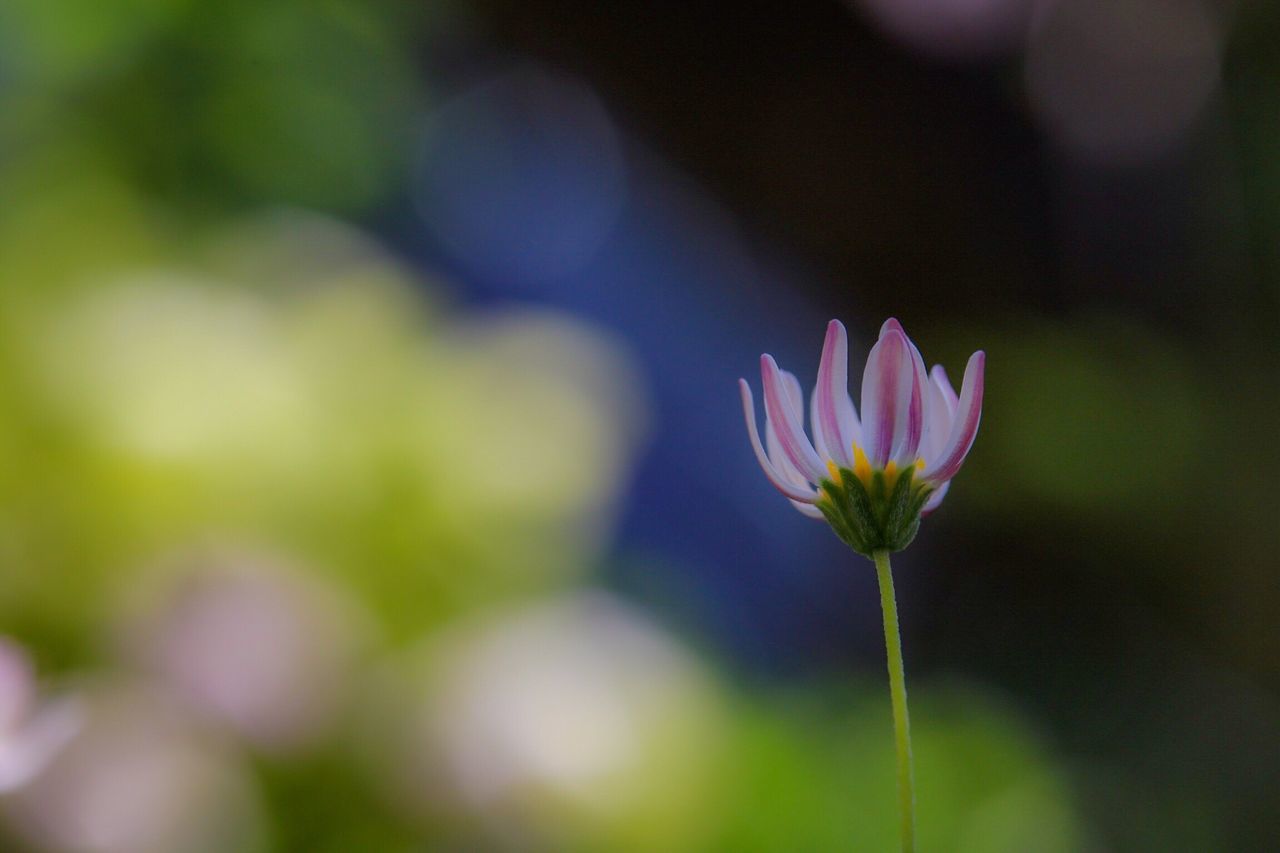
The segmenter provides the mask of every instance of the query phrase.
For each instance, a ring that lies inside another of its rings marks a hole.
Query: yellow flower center
[[[868,459],[864,451],[855,442],[852,446],[854,457],[854,473],[865,484],[870,483],[871,473],[871,467]]]
[[[852,472],[868,489],[872,486],[873,469],[865,452],[856,442],[852,444],[854,462]],[[896,461],[890,460],[885,466],[883,470],[886,485],[891,489],[900,475],[900,471]],[[843,485],[841,470],[834,461],[828,460],[826,464],[832,482],[839,487]],[[918,456],[913,465],[917,473],[925,468],[925,460]]]

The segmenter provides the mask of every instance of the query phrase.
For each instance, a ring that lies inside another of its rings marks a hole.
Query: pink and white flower
[[[25,650],[9,639],[0,636],[0,795],[5,795],[21,788],[38,775],[76,734],[81,726],[81,710],[75,698],[65,698],[45,701],[40,698],[34,671]]]
[[[862,381],[861,418],[847,390],[848,349],[846,328],[836,319],[829,323],[816,382],[808,407],[811,438],[804,430],[805,400],[797,377],[780,369],[770,354],[760,357],[766,418],[764,443],[760,440],[751,388],[744,379],[739,382],[748,431],[757,458],[770,482],[804,514],[832,521],[831,505],[855,478],[870,497],[873,513],[883,508],[876,503],[890,500],[903,472],[911,471],[908,492],[922,500],[915,517],[936,510],[971,448],[978,429],[983,396],[985,355],[981,350],[970,356],[958,396],[940,364],[927,373],[922,357],[897,320],[889,319],[881,328],[879,338],[868,355]]]

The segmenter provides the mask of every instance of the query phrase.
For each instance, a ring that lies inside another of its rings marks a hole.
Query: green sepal
[[[823,513],[834,532],[854,550],[863,553],[868,546],[863,534],[869,527],[864,521],[868,507],[864,491],[862,504],[855,500],[851,500],[845,488],[829,480],[823,480],[822,487],[826,497],[816,504]]]
[[[915,495],[914,485],[914,468],[909,467],[901,473],[896,482],[892,493],[887,502],[883,526],[888,541],[887,545],[891,551],[901,550],[910,544],[918,527],[918,511],[913,519],[909,514],[910,506]],[[911,523],[914,519],[916,523],[914,530]]]
[[[855,551],[869,557],[877,550],[900,551],[909,545],[918,532],[923,505],[933,490],[928,484],[915,482],[915,468],[907,468],[896,478],[891,490],[883,471],[873,471],[869,489],[851,470],[842,468],[840,472],[840,484],[828,479],[821,482],[822,495],[817,504],[835,533]]]

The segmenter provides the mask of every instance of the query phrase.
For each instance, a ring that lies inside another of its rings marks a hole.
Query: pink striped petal
[[[812,417],[812,431],[819,454],[833,460],[840,466],[846,468],[852,468],[852,445],[859,437],[850,427],[858,419],[848,392],[848,346],[846,328],[837,320],[832,320],[828,325],[813,398]]]
[[[753,396],[749,385],[743,378],[739,382],[745,418],[752,447],[758,461],[770,482],[789,499],[803,503],[815,503],[818,494],[811,488],[802,488],[789,482],[775,467],[766,454],[760,440],[756,419]]]
[[[913,371],[913,381],[907,419],[907,428],[900,443],[893,449],[892,458],[901,466],[906,466],[914,463],[920,447],[926,422],[928,406],[928,377],[923,359],[919,351],[896,318],[889,318],[882,327],[881,334],[889,330],[898,331],[906,341],[910,352]]]
[[[772,357],[767,354],[761,356],[761,367],[766,415],[777,432],[778,438],[784,452],[793,465],[812,482],[820,482],[827,473],[825,466],[814,450],[803,430],[798,411],[793,408],[786,384],[776,363]]]
[[[851,449],[852,443],[862,444],[861,425],[854,405],[846,390],[843,397],[837,399],[837,416],[841,434],[849,438],[842,446]],[[810,399],[810,420],[816,427],[812,430],[815,450],[822,459],[835,459],[825,435],[819,435],[819,430],[816,426],[821,419],[818,413],[819,393],[816,387]],[[852,453],[848,453],[849,459],[852,460]]]
[[[935,483],[942,483],[952,478],[959,470],[973,443],[979,426],[984,390],[985,352],[979,351],[972,355],[966,367],[954,420],[949,436],[938,459],[932,461],[921,478]]]
[[[884,468],[895,447],[903,441],[909,426],[908,421],[914,382],[914,371],[906,337],[895,328],[888,328],[871,350],[864,372],[862,394],[863,438],[867,455],[873,467]]]
[[[792,465],[782,448],[772,421],[766,419],[765,447],[769,458],[783,476],[798,487],[808,489],[811,485],[804,475]],[[802,420],[803,402],[803,390],[795,375],[787,371],[780,371],[783,379],[788,401],[798,422]],[[790,503],[803,514],[814,519],[825,520],[825,516],[812,504],[791,500]],[[823,451],[818,449],[819,456],[824,456]]]
[[[764,444],[767,457],[779,474],[788,482],[800,488],[805,489],[809,488],[810,484],[806,477],[790,462],[781,446],[773,423],[766,418]]]
[[[790,462],[782,448],[772,421],[766,418],[765,446],[769,458],[781,474],[792,483],[801,488],[811,488],[808,479]],[[781,371],[788,402],[798,424],[802,420],[803,404],[803,390],[796,376],[788,371]],[[812,505],[792,500],[792,504],[805,515],[817,519],[825,519],[821,512]],[[818,449],[819,456],[823,456],[823,451]]]
[[[777,472],[788,482],[800,489],[808,490],[811,486],[804,476],[796,469],[791,464],[782,450],[772,423],[766,419],[765,447],[768,458],[774,465]],[[812,504],[795,500],[788,500],[802,514],[815,519],[825,519],[825,515]],[[784,378],[789,375],[784,372]]]

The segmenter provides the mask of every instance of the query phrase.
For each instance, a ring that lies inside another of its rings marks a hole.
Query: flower
[[[357,615],[337,591],[266,556],[246,551],[225,549],[177,559],[180,575],[159,597],[153,612],[132,621],[131,655],[204,720],[218,723],[255,746],[274,755],[293,755],[319,742],[337,720],[348,692],[357,650]]]
[[[0,795],[8,794],[24,786],[43,771],[59,752],[77,733],[81,725],[81,711],[77,701],[69,698],[47,702],[41,701],[31,663],[25,651],[11,640],[0,636]]]
[[[809,405],[812,442],[804,431],[804,394],[795,376],[780,369],[770,354],[761,355],[766,422],[764,445],[759,438],[752,391],[746,380],[739,381],[747,428],[757,458],[770,482],[807,516],[826,519],[845,542],[867,557],[877,550],[899,551],[913,540],[921,518],[938,507],[972,446],[979,424],[983,397],[985,353],[978,350],[969,359],[958,397],[940,364],[927,374],[923,359],[896,318],[883,324],[878,340],[869,353],[863,375],[861,419],[847,391],[848,349],[846,329],[837,319],[829,322],[815,388]]]

